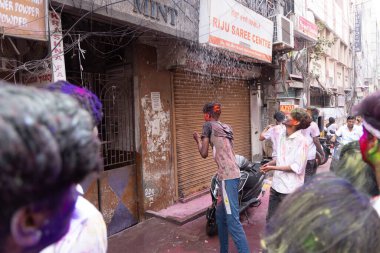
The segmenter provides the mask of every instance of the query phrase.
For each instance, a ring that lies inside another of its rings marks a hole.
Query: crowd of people
[[[97,96],[86,89],[62,81],[51,84],[44,89],[0,83],[0,200],[2,204],[0,211],[0,252],[61,252],[79,253],[88,252],[102,253],[107,251],[107,233],[105,223],[100,212],[84,196],[80,184],[87,175],[99,173],[102,165],[97,127],[102,118],[102,106]],[[266,229],[262,241],[263,251],[271,252],[377,252],[380,247],[380,91],[369,96],[353,108],[353,116],[349,116],[345,125],[338,127],[334,119],[330,118],[325,130],[333,142],[339,137],[342,145],[338,163],[332,172],[316,175],[317,165],[324,155],[319,139],[320,130],[315,122],[318,117],[318,110],[312,107],[305,109],[297,108],[287,115],[281,112],[275,112],[276,125],[267,126],[260,135],[260,140],[271,140],[273,144],[272,160],[260,168],[262,173],[274,172],[270,193]],[[201,157],[207,158],[210,146],[218,168],[219,196],[216,214],[221,253],[228,252],[228,236],[231,235],[239,252],[250,252],[247,239],[239,217],[239,205],[238,194],[240,170],[236,163],[233,145],[233,129],[220,121],[223,106],[219,103],[212,102],[204,105],[203,112],[205,121],[201,134],[194,132],[193,136]]]
[[[360,104],[354,107],[352,112],[354,116],[348,116],[345,125],[338,127],[334,118],[330,118],[324,130],[328,138],[333,142],[339,141],[340,147],[338,162],[331,172],[315,175],[315,170],[308,172],[308,164],[309,160],[305,163],[302,152],[287,165],[291,168],[286,175],[281,175],[276,167],[263,166],[262,171],[267,173],[269,168],[274,170],[272,188],[269,202],[267,226],[262,241],[262,246],[265,252],[378,252],[380,247],[380,200],[379,196],[380,174],[380,91],[363,100]],[[277,164],[280,159],[279,154],[285,150],[285,157],[293,157],[293,153],[296,148],[287,143],[283,147],[279,141],[274,147],[274,154],[272,164]],[[291,192],[282,191],[278,192],[278,177],[283,182],[293,187],[296,181],[285,181],[299,174],[305,179],[303,183],[292,188]],[[299,131],[304,133],[304,138],[319,137],[319,128],[313,136],[312,123],[307,127],[299,127]],[[286,140],[293,138],[294,133],[288,130],[290,126],[289,121],[284,120],[286,131],[279,135]],[[297,160],[303,164],[303,170],[294,169],[291,164]],[[314,154],[321,152],[313,147],[309,141],[306,148]],[[293,110],[287,120],[294,119],[295,110]],[[282,198],[280,204],[277,203],[279,194]],[[297,120],[296,124],[302,125],[302,120]],[[272,202],[276,202],[274,211]],[[271,129],[264,129],[264,134]],[[306,145],[300,141],[298,145]],[[311,123],[316,120],[311,117]]]
[[[273,144],[272,160],[261,167],[260,171],[265,174],[271,171],[272,179],[267,216],[267,225],[262,241],[262,249],[267,252],[378,252],[380,245],[380,199],[379,195],[380,175],[380,91],[368,97],[353,109],[354,116],[348,116],[346,124],[339,127],[332,117],[324,129],[319,129],[317,122],[319,111],[314,107],[293,109],[288,115],[278,111],[274,115],[276,124],[267,126],[260,135],[259,141],[271,140]],[[220,253],[228,252],[228,234],[230,234],[239,252],[249,252],[246,236],[239,220],[238,186],[239,170],[234,161],[233,140],[233,132],[230,126],[219,121],[221,113],[221,103],[207,103],[203,109],[205,121],[201,135],[195,132],[194,136],[200,155],[205,159],[208,155],[208,148],[212,147],[215,161],[218,167],[217,175],[221,187],[216,216],[220,245]],[[319,140],[321,130],[324,131],[329,140],[333,142],[339,141],[341,145],[338,164],[333,171],[316,175],[318,165],[326,157]]]

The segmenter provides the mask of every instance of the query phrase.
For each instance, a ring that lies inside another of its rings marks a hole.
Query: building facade
[[[33,38],[31,34],[21,37],[12,29],[4,33],[7,38],[3,62],[14,62],[1,65],[0,78],[29,85],[40,86],[61,79],[90,89],[100,97],[104,108],[103,122],[98,126],[104,160],[104,169],[99,178],[89,178],[83,184],[85,195],[103,214],[110,236],[143,220],[148,210],[157,211],[165,208],[177,201],[185,201],[208,191],[211,178],[217,169],[211,155],[205,161],[200,157],[192,136],[194,131],[201,131],[203,120],[201,109],[206,102],[219,101],[223,106],[221,120],[231,125],[235,134],[234,152],[254,160],[263,157],[262,145],[258,140],[263,127],[272,122],[272,116],[277,109],[287,112],[294,108],[314,105],[320,108],[326,118],[333,116],[337,118],[345,116],[345,104],[352,87],[352,49],[349,42],[350,5],[346,1],[268,0],[204,0],[180,0],[86,1],[55,0],[48,6],[44,0],[38,18],[47,17],[45,24],[33,29],[41,32],[41,38]],[[318,60],[311,57],[311,50],[321,37],[334,41],[333,47],[322,50]],[[340,16],[333,19],[332,7]]]

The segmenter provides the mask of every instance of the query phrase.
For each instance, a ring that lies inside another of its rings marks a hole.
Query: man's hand
[[[271,124],[267,126],[264,130],[264,132],[268,131],[268,130],[275,125]]]
[[[271,165],[268,163],[266,164],[261,167],[260,166],[260,171],[263,173],[265,173],[275,169],[275,166]]]
[[[199,134],[195,131],[194,130],[193,136],[194,140],[198,143],[200,142],[201,138]]]

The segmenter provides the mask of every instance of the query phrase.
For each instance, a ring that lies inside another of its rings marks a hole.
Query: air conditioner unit
[[[17,68],[17,64],[16,60],[11,59],[3,57],[0,57],[0,71],[8,71],[13,70],[16,66]]]
[[[291,20],[282,15],[276,15],[273,20],[274,22],[274,30],[273,41],[273,45],[280,45],[285,48],[293,49],[294,47],[294,33],[293,24]]]

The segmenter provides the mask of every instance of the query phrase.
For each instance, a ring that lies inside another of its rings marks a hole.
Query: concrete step
[[[179,202],[165,209],[158,211],[148,210],[145,214],[147,218],[154,217],[160,218],[174,223],[180,225],[182,225],[190,221],[192,221],[200,217],[206,213],[208,207],[211,206],[212,202],[210,194],[206,194],[191,200],[184,203]]]

